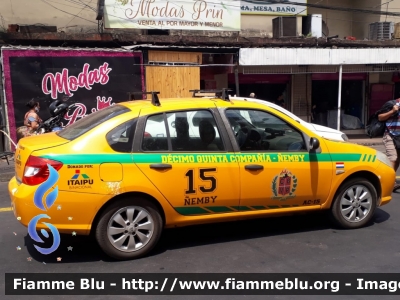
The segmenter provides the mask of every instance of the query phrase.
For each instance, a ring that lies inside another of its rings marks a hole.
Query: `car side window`
[[[164,118],[164,114],[154,115],[149,117],[146,122],[145,131],[142,146],[143,151],[179,151],[187,152],[206,151],[222,151],[225,149],[218,129],[214,117],[210,111],[206,110],[194,110],[190,111],[180,111],[170,112],[165,114],[167,120],[168,132],[166,129]],[[170,140],[172,148],[167,147]]]
[[[169,151],[168,144],[168,138],[165,124],[164,119],[164,114],[156,114],[158,115],[153,115],[147,118],[146,123],[145,130],[142,143],[142,150],[147,151]]]
[[[106,139],[111,148],[116,152],[129,153],[132,151],[134,135],[136,127],[137,120],[133,119],[118,126],[106,134]]]
[[[131,111],[129,108],[119,104],[116,104],[102,109],[90,114],[85,117],[80,119],[72,124],[65,127],[60,131],[58,133],[59,136],[63,138],[71,141],[75,139],[96,127],[101,124],[115,117],[120,115]]]
[[[303,136],[301,132],[283,120],[266,111],[245,109],[227,109],[225,114],[235,135],[239,147],[241,151],[275,151],[283,152],[288,151],[292,152],[299,151],[307,151]]]

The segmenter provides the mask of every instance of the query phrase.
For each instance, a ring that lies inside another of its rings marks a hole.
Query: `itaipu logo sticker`
[[[290,172],[291,171],[284,169],[279,175],[275,176],[272,182],[272,189],[273,195],[272,199],[280,200],[281,201],[296,197],[295,192],[297,188],[298,182],[298,181],[297,177]]]
[[[58,186],[53,187],[57,182],[59,178],[59,174],[53,167],[48,164],[49,174],[48,179],[39,186],[36,191],[34,195],[34,205],[41,210],[46,212],[48,210],[53,206],[57,198],[58,194]],[[49,228],[51,233],[53,237],[53,245],[49,248],[44,248],[34,245],[38,252],[47,255],[56,251],[60,244],[60,236],[59,232],[55,226],[49,223],[41,222]],[[30,237],[35,241],[39,243],[45,243],[39,236],[36,231],[37,225],[40,219],[52,219],[46,214],[39,214],[31,219],[28,225],[28,232]],[[41,229],[41,233],[42,233],[44,237],[49,238],[49,233],[45,229]],[[45,198],[44,197],[47,192],[49,192]]]
[[[69,189],[91,189],[94,182],[94,180],[90,178],[87,174],[81,173],[81,170],[75,170],[75,173],[67,183],[69,187]]]

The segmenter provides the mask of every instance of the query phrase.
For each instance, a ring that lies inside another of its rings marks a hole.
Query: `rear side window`
[[[96,127],[100,124],[117,116],[130,111],[130,109],[124,106],[120,105],[115,105],[108,107],[93,113],[85,117],[66,127],[58,133],[59,136],[65,139],[69,140],[73,140],[91,130]]]
[[[111,148],[116,152],[129,153],[132,151],[134,135],[136,127],[137,119],[133,119],[118,126],[109,132],[106,136],[107,141]]]

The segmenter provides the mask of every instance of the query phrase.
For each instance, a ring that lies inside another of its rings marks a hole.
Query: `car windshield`
[[[296,121],[300,121],[301,119],[297,116],[292,113],[284,108],[281,107],[270,102],[266,101],[257,101],[257,102],[265,105],[275,109],[291,118],[295,120]]]
[[[247,126],[252,128],[256,128],[252,123],[250,117],[250,116],[247,112],[243,111],[244,112],[232,110],[227,110],[227,117],[236,124],[242,126],[240,127]]]
[[[59,136],[65,139],[69,140],[73,140],[99,125],[100,124],[117,116],[130,111],[130,109],[124,106],[118,104],[103,109],[93,113],[85,117],[66,127],[58,133]]]
[[[287,110],[283,108],[272,107],[274,108],[280,112],[293,119],[297,121],[301,120],[301,119]]]

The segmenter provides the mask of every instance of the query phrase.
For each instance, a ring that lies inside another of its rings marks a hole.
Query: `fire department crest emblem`
[[[297,188],[298,180],[296,176],[294,175],[289,171],[285,169],[279,175],[275,176],[272,182],[272,189],[273,195],[272,199],[280,200],[281,201],[296,197],[295,196],[295,192]]]

